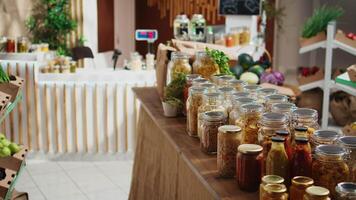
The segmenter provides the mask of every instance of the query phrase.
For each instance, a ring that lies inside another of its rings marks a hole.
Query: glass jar
[[[237,149],[240,144],[240,140],[241,128],[237,126],[231,125],[223,125],[225,126],[220,126],[218,129],[217,160],[217,164],[218,172],[221,177],[234,177],[236,173],[236,159]]]
[[[265,102],[265,97],[269,95],[277,94],[278,92],[278,90],[271,88],[261,88],[257,90],[257,96],[258,100],[257,98],[258,103],[264,104]]]
[[[265,192],[263,193],[262,200],[288,200],[288,196],[286,186],[283,184],[268,184],[264,186],[264,190]]]
[[[249,93],[251,98],[253,98],[257,99],[257,95],[258,97],[257,92],[260,88],[261,90],[261,86],[257,85],[247,85],[244,87],[244,91]]]
[[[309,138],[311,134],[313,134],[315,130],[319,129],[318,118],[318,113],[316,110],[307,108],[298,108],[292,112],[292,126],[293,128],[302,126],[307,127],[308,130],[307,131]]]
[[[225,46],[226,44],[224,33],[217,33],[215,34],[214,35],[214,44],[218,45]]]
[[[335,144],[337,143],[337,139],[341,136],[338,133],[338,132],[331,130],[317,130],[313,132],[315,133],[311,135],[310,140],[310,144],[313,152],[315,150],[316,146],[324,144]]]
[[[260,178],[260,154],[263,148],[259,145],[253,144],[243,144],[238,147],[238,151],[236,161],[236,178],[239,186],[241,190],[250,191],[254,191],[258,190]]]
[[[234,76],[232,75],[222,75],[218,77],[217,80],[217,85],[219,85],[221,87],[230,87],[229,81],[230,82],[232,80],[236,80]],[[233,86],[232,88],[234,88]]]
[[[226,34],[225,37],[225,41],[226,47],[233,47],[234,45],[234,39],[232,35],[230,34]]]
[[[185,114],[186,112],[186,102],[188,98],[189,94],[189,89],[192,85],[193,84],[193,80],[198,79],[196,78],[200,78],[200,75],[196,74],[188,74],[186,77],[186,83],[184,87],[183,94],[183,102],[185,110],[184,108]]]
[[[247,85],[247,83],[245,81],[233,79],[228,81],[228,86],[233,87],[236,91],[243,92],[243,87]]]
[[[282,177],[275,175],[266,175],[262,177],[261,182],[259,189],[259,199],[262,200],[262,197],[264,194],[265,193],[264,186],[268,184],[282,184],[284,183],[284,179]]]
[[[190,39],[189,38],[188,32],[190,20],[188,18],[185,14],[181,15],[177,15],[174,21],[173,26],[173,30],[175,39],[186,41]]]
[[[302,200],[306,189],[314,184],[314,183],[313,179],[310,178],[305,176],[297,176],[292,179],[292,184],[290,188],[289,195],[289,200]]]
[[[15,53],[16,43],[14,39],[9,38],[7,39],[7,43],[6,52],[9,53]]]
[[[4,52],[5,53],[7,49],[7,38],[4,36],[0,36],[0,52]]]
[[[336,189],[336,200],[355,200],[356,198],[356,183],[354,182],[342,182],[337,185],[335,191]]]
[[[207,92],[216,92],[216,86],[214,84],[210,83],[205,83],[201,84],[201,87],[203,87],[207,89]]]
[[[251,98],[245,97],[241,97],[239,98],[233,99],[232,103],[233,105],[233,107],[229,114],[229,124],[233,125],[242,126],[241,119],[241,106],[245,104],[251,103],[255,103],[255,100]]]
[[[203,78],[210,79],[212,75],[218,74],[220,73],[219,68],[219,67],[215,62],[214,60],[210,58],[206,52],[207,51],[198,51],[195,56],[195,60],[193,64],[193,73],[201,75]]]
[[[17,41],[17,52],[22,53],[28,52],[29,48],[29,41],[27,37],[19,37]]]
[[[265,97],[265,108],[266,112],[270,112],[273,104],[278,103],[283,103],[288,102],[288,97],[284,95],[276,94],[272,94],[274,95],[269,95]]]
[[[217,111],[208,111],[210,112],[205,112],[203,116],[202,133],[200,140],[200,145],[201,149],[204,153],[211,154],[216,154],[217,152],[218,128],[226,124],[226,117],[224,113],[225,112]]]
[[[262,114],[263,108],[264,107],[260,104],[254,103],[250,103],[241,106],[241,116],[242,132],[243,130],[242,137],[242,143],[245,144],[258,144],[258,134],[259,126],[258,124]]]
[[[285,140],[284,144],[287,155],[289,160],[291,161],[293,156],[293,151],[291,139],[290,134],[291,133],[287,130],[276,130],[275,132],[277,136],[284,138]]]
[[[232,95],[232,99],[235,99],[243,97],[249,97],[249,93],[247,92],[234,92]]]
[[[200,14],[194,14],[190,22],[189,31],[189,36],[190,40],[195,41],[204,42],[205,40],[206,22],[205,18]]]
[[[202,84],[210,83],[209,82],[207,79],[203,78],[197,78],[193,80],[192,85],[193,86],[202,86]]]
[[[199,107],[198,112],[197,127],[198,125],[198,137],[201,138],[202,130],[203,116],[205,112],[210,111],[221,111],[225,113],[225,115],[227,115],[225,107],[222,105],[223,99],[221,93],[215,92],[208,92],[203,94],[203,101],[201,106]]]
[[[320,145],[316,147],[315,153],[315,157],[313,161],[312,168],[312,175],[316,185],[322,186],[326,188],[331,192],[331,196],[335,198],[335,188],[338,183],[347,181],[350,173],[348,166],[345,159],[346,151],[344,148],[334,145]]]
[[[287,116],[289,123],[290,125],[292,117],[291,116],[293,111],[297,108],[295,104],[293,103],[285,102],[283,103],[276,103],[272,105],[271,112],[279,113],[284,114]]]
[[[182,73],[186,75],[189,74],[191,74],[192,71],[191,66],[189,63],[189,55],[186,54],[181,52],[172,52],[171,56],[171,60],[168,65],[168,66],[169,75],[167,83],[169,83],[173,80],[176,79],[179,73]]]
[[[198,111],[199,108],[202,104],[203,93],[206,91],[206,88],[193,86],[189,88],[189,94],[190,94],[187,101],[187,129],[188,135],[192,136],[193,137],[197,137],[198,135],[197,127],[198,127],[197,121]]]
[[[251,38],[250,29],[248,27],[244,27],[243,26],[242,31],[240,34],[240,45],[245,46],[243,45],[248,45],[250,42],[250,36]]]
[[[329,195],[330,194],[329,190],[323,187],[315,186],[311,186],[306,189],[305,194],[303,198],[303,200],[330,200]]]
[[[272,137],[272,145],[267,157],[266,162],[266,175],[277,175],[283,177],[287,182],[289,179],[289,162],[287,154],[284,147],[284,138],[278,137]]]
[[[294,152],[291,165],[292,175],[292,177],[297,176],[304,176],[311,177],[312,175],[312,155],[309,143],[308,144],[308,139],[304,137],[297,137],[295,140],[296,144],[294,148]]]
[[[347,155],[348,153],[347,159],[348,165],[351,173],[350,176],[349,180],[352,182],[356,182],[356,136],[343,136],[338,139],[338,144],[347,150]]]
[[[232,108],[232,98],[231,100],[232,95],[235,91],[234,88],[226,86],[227,87],[222,87],[218,88],[218,91],[222,93],[223,97],[223,104],[227,111],[227,113],[231,113],[230,112]]]

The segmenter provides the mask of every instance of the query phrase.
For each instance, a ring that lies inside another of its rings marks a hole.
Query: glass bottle
[[[266,164],[266,174],[269,175],[277,175],[283,177],[285,181],[289,180],[289,162],[287,154],[284,147],[284,138],[278,137],[272,137],[272,145],[267,157]]]
[[[250,103],[241,106],[241,118],[242,132],[243,130],[242,137],[242,143],[245,144],[258,144],[258,129],[259,131],[258,123],[261,117],[263,109],[263,106],[260,104],[254,103]]]
[[[320,145],[316,147],[315,153],[315,157],[312,164],[312,175],[316,185],[322,186],[326,188],[331,192],[331,196],[335,198],[335,188],[338,183],[347,181],[350,173],[348,166],[345,159],[346,151],[345,149],[339,146],[333,145]]]
[[[244,91],[250,93],[250,97],[253,98],[257,99],[257,95],[258,97],[257,92],[260,88],[261,90],[261,86],[257,85],[247,85],[244,87]]]
[[[241,118],[241,106],[245,104],[251,103],[255,103],[255,100],[251,98],[245,97],[242,97],[238,98],[232,99],[232,109],[229,114],[229,124],[233,125],[237,125],[241,127],[242,127]]]
[[[237,149],[240,144],[240,140],[241,128],[237,126],[231,125],[223,125],[225,126],[220,126],[218,129],[217,160],[217,164],[218,172],[221,177],[234,177],[236,173],[236,159]]]
[[[341,136],[338,133],[338,132],[331,130],[316,130],[310,137],[310,143],[312,150],[313,151],[314,151],[316,146],[324,144],[335,144],[337,143],[337,139]]]
[[[190,22],[189,31],[189,36],[190,40],[195,41],[204,42],[205,40],[206,22],[205,18],[200,14],[194,14]]]
[[[220,87],[219,86],[218,91],[222,93],[223,97],[224,101],[223,99],[223,104],[227,111],[227,113],[231,113],[230,112],[232,108],[232,100],[231,98],[233,93],[235,92],[234,88],[226,86],[227,87],[223,86],[225,87]]]
[[[265,189],[264,191],[264,186],[268,184],[282,184],[284,183],[284,179],[282,177],[275,175],[266,175],[262,177],[261,182],[259,189],[259,199],[261,200],[263,195],[264,195]]]
[[[356,183],[354,182],[341,182],[343,183],[339,183],[336,187],[336,200],[355,200],[356,198]]]
[[[197,121],[198,131],[198,136],[200,139],[202,132],[203,114],[208,111],[221,111],[225,113],[225,115],[227,115],[225,107],[222,105],[223,101],[223,98],[221,93],[215,92],[208,92],[203,94],[203,100],[202,104],[199,108],[197,117],[198,117]]]
[[[192,85],[193,84],[193,80],[194,80],[201,77],[199,76],[201,75],[195,74],[188,74],[186,77],[186,83],[184,87],[183,94],[183,102],[184,106],[185,110],[184,108],[184,112],[186,115],[186,104],[189,94],[189,89]]]
[[[198,110],[199,108],[202,104],[203,93],[206,91],[206,88],[194,86],[191,86],[189,90],[189,94],[190,94],[187,101],[187,129],[188,135],[193,136],[191,137],[196,137],[198,136],[197,123]]]
[[[347,160],[350,171],[350,176],[349,180],[352,182],[356,182],[356,136],[343,136],[338,139],[338,144],[347,150],[347,155],[348,153]]]
[[[264,192],[261,200],[288,200],[288,196],[286,186],[283,184],[268,184],[264,186]]]
[[[295,139],[296,145],[294,148],[292,161],[291,165],[292,173],[292,177],[297,176],[304,176],[311,177],[312,175],[312,155],[309,143],[308,144],[308,139],[304,137],[298,137]]]
[[[284,95],[278,94],[272,94],[274,95],[269,95],[265,97],[265,108],[266,112],[270,112],[273,104],[278,103],[283,103],[288,102],[288,97]]]
[[[275,132],[277,136],[282,137],[285,139],[285,143],[284,144],[285,148],[288,158],[291,161],[292,160],[293,150],[291,142],[290,132],[287,130],[276,130]]]
[[[295,104],[293,103],[285,102],[283,103],[277,103],[272,105],[271,111],[274,112],[284,114],[286,115],[289,121],[290,124],[291,122],[291,116],[293,111],[297,108]]]
[[[311,186],[306,189],[305,194],[303,198],[303,200],[330,200],[329,195],[330,194],[329,190],[323,187],[315,186]]]
[[[226,124],[226,116],[224,112],[218,111],[207,111],[209,112],[205,112],[203,116],[202,133],[200,141],[200,145],[201,149],[204,153],[211,154],[215,154],[217,153],[218,129],[221,125],[222,126]]]
[[[263,148],[259,145],[253,144],[243,144],[238,147],[238,151],[236,161],[236,177],[239,187],[241,190],[250,191],[257,191],[259,186],[259,182],[260,178],[259,174],[260,168],[260,162],[259,160],[260,156],[259,156]]]
[[[316,110],[307,108],[298,108],[292,112],[292,126],[293,128],[302,126],[307,127],[308,130],[307,131],[309,137],[315,130],[319,129],[318,118],[318,113]]]
[[[306,189],[314,184],[313,178],[312,180],[311,178],[304,176],[297,176],[292,179],[292,184],[289,191],[289,200],[303,200],[303,197]]]
[[[169,76],[167,78],[167,83],[169,83],[173,80],[176,79],[179,73],[182,73],[186,75],[189,74],[191,74],[192,71],[191,66],[189,63],[189,55],[186,54],[181,52],[172,52],[170,61],[168,64],[168,72]]]
[[[243,87],[247,85],[246,82],[245,82],[241,80],[231,79],[233,80],[229,80],[228,83],[229,86],[234,88],[236,91],[243,92]]]
[[[257,90],[257,98],[258,98],[257,100],[259,103],[264,104],[265,102],[265,97],[269,95],[277,94],[278,92],[278,90],[271,88],[261,88]]]
[[[188,32],[190,20],[189,19],[185,14],[181,14],[183,15],[177,15],[174,21],[173,26],[174,29],[173,30],[175,39],[181,40],[185,41],[190,39],[189,38]]]
[[[231,84],[229,82],[233,80],[236,80],[234,76],[232,75],[221,75],[221,76],[217,78],[217,84],[221,87],[230,87],[235,88],[229,85]]]
[[[201,75],[203,78],[210,79],[212,75],[218,74],[220,73],[219,68],[219,67],[215,62],[214,60],[210,58],[206,52],[207,51],[198,51],[195,56],[195,60],[193,64],[193,73]]]

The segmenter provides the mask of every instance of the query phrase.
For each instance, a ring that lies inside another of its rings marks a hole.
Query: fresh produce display
[[[221,74],[225,74],[232,75],[232,72],[230,70],[229,63],[229,59],[225,54],[224,52],[217,50],[211,50],[208,48],[206,48],[206,51],[210,58],[212,58],[219,67],[220,71]]]
[[[6,137],[4,134],[0,133],[0,157],[5,157],[10,156],[20,151],[21,149],[18,144],[10,142]]]
[[[244,54],[240,54],[238,57],[238,64],[242,66],[245,70],[248,70],[251,66],[255,64],[254,60],[253,60],[252,56],[248,55],[250,54],[242,53]]]
[[[298,73],[302,76],[306,77],[316,74],[320,69],[320,68],[316,66],[310,67],[302,67],[304,66],[298,68]]]
[[[259,78],[255,73],[249,72],[244,72],[242,75],[241,73],[240,80],[247,82],[249,84],[257,84],[259,82]]]
[[[265,72],[261,75],[260,80],[261,83],[269,83],[277,85],[283,85],[283,84],[285,80],[284,76],[281,72],[275,71],[271,72]]]
[[[230,70],[234,75],[237,79],[239,79],[241,75],[244,71],[244,68],[240,65],[238,64],[230,68]]]
[[[8,73],[5,73],[1,65],[0,66],[0,83],[8,83],[10,80],[8,75],[6,74]]]
[[[346,37],[352,40],[356,40],[356,34],[349,32],[351,33],[346,34]]]

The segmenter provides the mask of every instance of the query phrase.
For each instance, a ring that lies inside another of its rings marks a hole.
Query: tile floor
[[[104,200],[127,200],[131,181],[131,176],[133,161],[127,161],[86,162],[78,161],[33,161],[31,160],[27,162],[26,170],[21,175],[16,186],[16,190],[28,192],[30,200],[95,200],[99,199]]]

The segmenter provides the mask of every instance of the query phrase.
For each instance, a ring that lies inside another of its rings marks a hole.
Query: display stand
[[[330,97],[330,91],[332,88],[336,89],[341,90],[352,95],[356,95],[356,88],[338,83],[331,79],[333,49],[338,48],[355,56],[356,56],[356,48],[355,48],[335,39],[336,22],[334,20],[328,24],[327,31],[327,37],[326,41],[319,42],[308,46],[303,47],[299,49],[299,53],[301,54],[315,50],[321,48],[326,48],[325,63],[325,69],[324,80],[321,80],[306,84],[299,87],[302,91],[311,90],[309,89],[319,88],[323,89],[323,97],[322,120],[322,128],[324,129],[328,128],[329,111]]]

